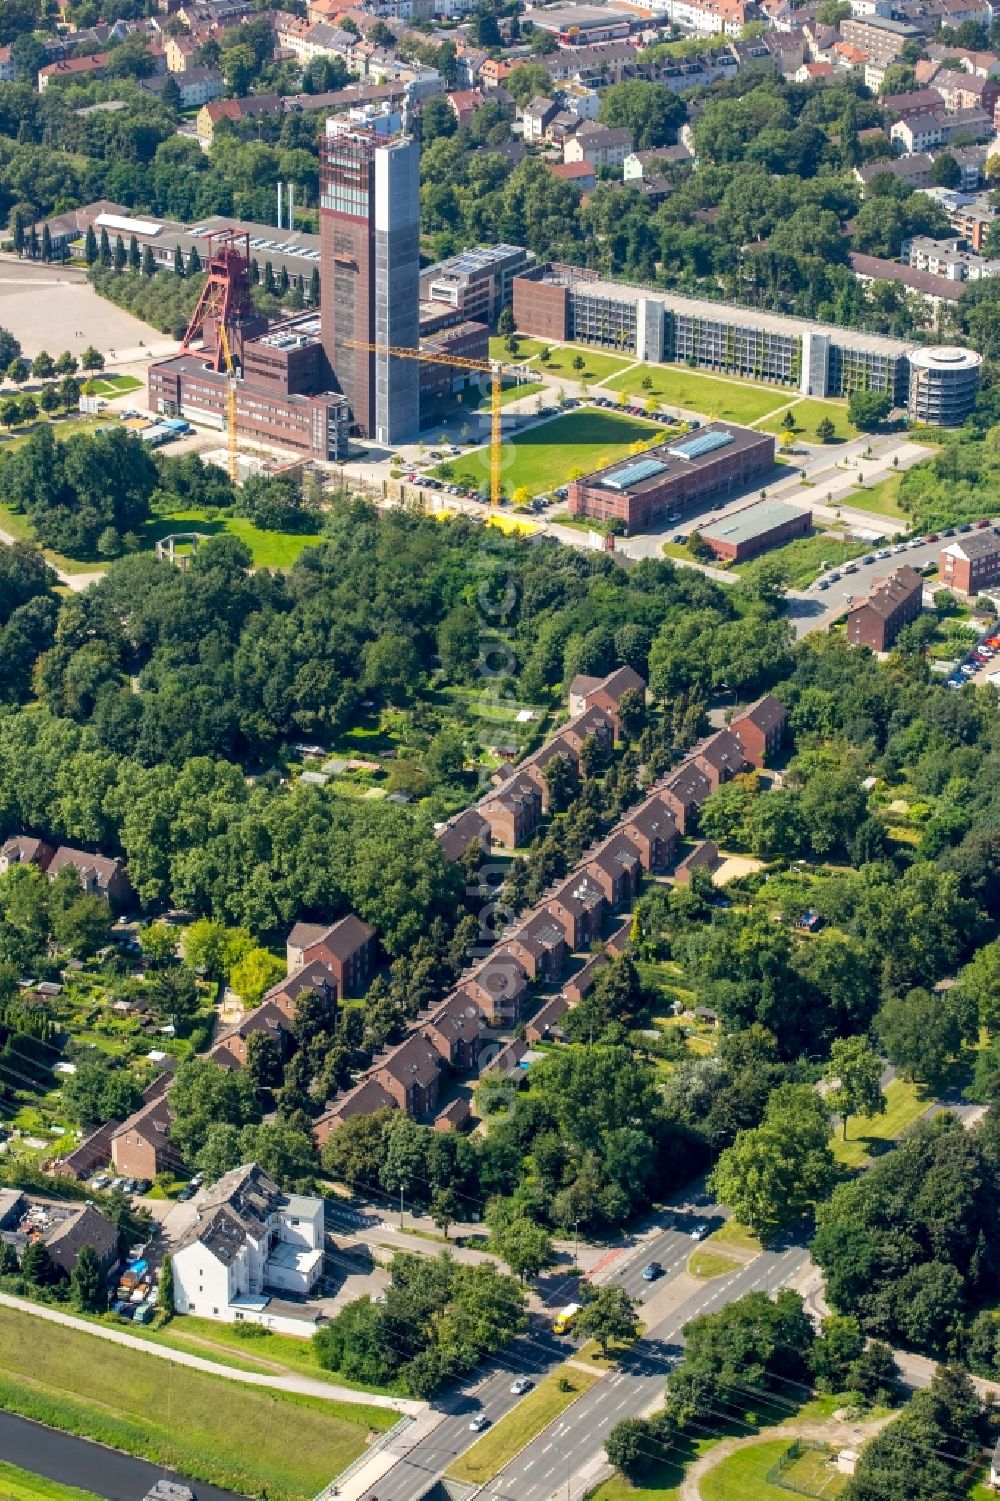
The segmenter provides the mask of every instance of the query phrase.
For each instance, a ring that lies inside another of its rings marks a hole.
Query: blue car
[[[663,1269],[660,1263],[653,1261],[644,1268],[641,1274],[643,1280],[651,1282],[657,1279],[662,1274]]]

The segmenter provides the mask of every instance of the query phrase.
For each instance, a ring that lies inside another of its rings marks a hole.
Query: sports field
[[[637,365],[607,381],[605,390],[623,390],[636,397],[652,396],[668,405],[711,418],[746,423],[753,422],[786,405],[797,393],[693,372],[682,366]]]
[[[504,492],[509,496],[522,485],[533,495],[566,484],[570,478],[612,463],[628,454],[633,444],[663,434],[660,425],[603,409],[581,408],[534,426],[503,444],[502,473]],[[471,488],[488,487],[490,469],[488,448],[478,449],[433,470],[434,475]]]

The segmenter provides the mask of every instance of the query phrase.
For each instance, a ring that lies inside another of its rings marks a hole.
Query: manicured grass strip
[[[755,1254],[762,1250],[761,1241],[744,1226],[734,1219],[729,1219],[716,1231],[708,1238],[709,1242],[733,1246]]]
[[[638,397],[652,396],[671,406],[708,417],[745,423],[755,421],[786,405],[795,393],[739,381],[699,374],[678,366],[639,365],[607,381],[606,390],[624,390]]]
[[[502,484],[508,497],[522,485],[533,495],[564,485],[574,475],[583,474],[628,455],[633,444],[661,434],[660,426],[609,410],[581,408],[536,425],[504,443],[502,454]],[[431,471],[436,475],[469,488],[488,487],[490,474],[489,448],[480,448]]]
[[[813,399],[803,399],[798,401],[789,409],[794,420],[793,436],[806,442],[820,443],[817,428],[820,421],[827,419],[834,423],[835,437],[829,441],[834,444],[858,436],[858,429],[848,420],[846,403]],[[784,432],[785,411],[781,410],[756,424],[759,429],[779,435]]]
[[[249,1496],[267,1494],[270,1501],[307,1501],[365,1449],[369,1429],[384,1430],[397,1420],[395,1412],[261,1390],[179,1366],[9,1308],[0,1308],[0,1407]]]
[[[549,1374],[507,1414],[488,1430],[462,1455],[458,1457],[447,1473],[452,1479],[479,1484],[487,1482],[519,1451],[600,1378],[595,1375],[567,1365]],[[568,1392],[559,1390],[559,1381],[564,1376],[571,1388]]]
[[[870,1117],[851,1117],[848,1122],[847,1141],[843,1140],[842,1132],[838,1132],[830,1143],[836,1160],[847,1166],[859,1167],[871,1156],[879,1154],[897,1137],[917,1121],[933,1102],[933,1095],[922,1085],[896,1079],[887,1085],[884,1091],[887,1107],[885,1115]]]
[[[769,1482],[766,1477],[772,1467],[790,1446],[790,1439],[776,1439],[747,1446],[728,1456],[701,1478],[699,1488],[702,1501],[732,1501],[733,1496],[740,1496],[745,1501],[789,1501],[789,1490]],[[826,1497],[836,1497],[846,1484],[846,1478],[831,1471],[823,1471],[828,1485],[823,1489],[816,1489],[805,1493]]]
[[[100,1501],[91,1492],[63,1484],[21,1469],[17,1466],[0,1460],[0,1501]]]
[[[629,358],[625,358],[596,351],[586,347],[565,346],[561,347],[550,347],[549,358],[544,361],[536,357],[532,362],[535,367],[551,376],[568,381],[602,382],[626,369],[631,362]],[[573,362],[578,358],[583,360],[583,368],[577,368]]]
[[[692,1276],[705,1279],[715,1278],[740,1269],[743,1263],[731,1257],[701,1246],[690,1255],[687,1269]]]
[[[905,522],[909,520],[899,504],[899,490],[903,476],[899,473],[894,473],[874,486],[857,489],[839,500],[838,504],[851,507]]]

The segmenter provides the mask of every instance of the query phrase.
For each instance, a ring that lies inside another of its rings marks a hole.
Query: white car
[[[487,1415],[482,1412],[478,1412],[470,1421],[468,1426],[471,1431],[480,1432],[488,1427],[490,1421]]]
[[[524,1394],[531,1389],[533,1384],[531,1380],[525,1377],[521,1377],[516,1379],[511,1385],[510,1392],[515,1395],[519,1396]]]

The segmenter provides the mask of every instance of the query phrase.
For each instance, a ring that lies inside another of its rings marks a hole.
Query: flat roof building
[[[514,280],[513,308],[518,331],[544,339],[603,347],[651,363],[684,362],[694,367],[792,388],[814,397],[845,396],[858,387],[890,393],[896,405],[905,404],[909,382],[908,345],[899,339],[674,293],[604,280],[597,273],[578,267],[552,263],[531,269]]]
[[[684,437],[666,442],[634,458],[623,460],[570,483],[568,506],[571,515],[592,517],[596,520],[622,519],[629,533],[662,523],[675,511],[678,515],[710,496],[737,494],[772,469],[774,461],[774,436],[731,424],[716,423]]]
[[[699,535],[718,557],[727,561],[740,562],[753,557],[792,538],[807,535],[812,523],[812,512],[807,509],[772,500],[764,499],[699,529]]]
[[[888,394],[896,406],[909,407],[911,417],[944,425],[959,425],[971,408],[978,387],[979,357],[965,350],[966,365],[951,360],[944,371],[940,353],[896,338],[680,294],[609,281],[584,268],[548,262],[514,278],[513,307],[518,332],[546,340],[590,345],[653,364],[683,362],[692,367],[786,387],[814,397],[848,397],[858,388]],[[863,258],[853,257],[860,275],[871,270]],[[921,393],[910,403],[915,378]],[[871,164],[885,170],[899,164]],[[931,378],[925,382],[921,373],[930,368]]]

